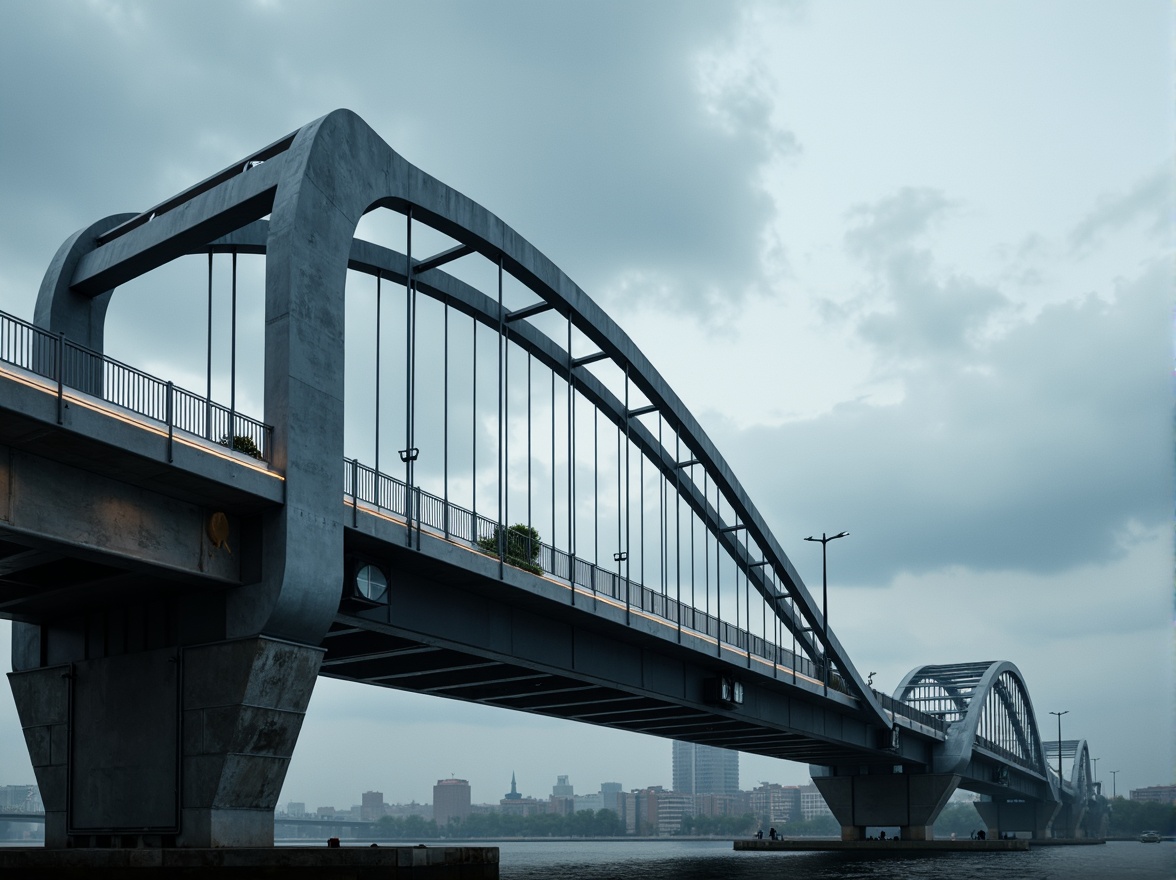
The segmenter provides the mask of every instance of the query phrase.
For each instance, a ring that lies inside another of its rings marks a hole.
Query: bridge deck
[[[415,549],[407,549],[405,518],[375,507],[341,499],[348,506],[347,551],[394,559],[396,570],[411,572],[428,588],[430,605],[437,607],[438,584],[452,591],[444,618],[414,627],[346,597],[326,640],[325,675],[813,763],[923,761],[927,742],[943,739],[941,732],[901,719],[916,735],[909,753],[897,756],[882,749],[866,731],[858,701],[824,686],[792,652],[780,650],[776,662],[765,656],[769,644],[725,623],[723,640],[716,637],[718,622],[702,614],[698,631],[674,621],[695,619],[686,607],[632,584],[634,597],[648,594],[649,608],[623,601],[616,581],[611,595],[549,575],[537,576],[508,565],[500,580],[498,561],[457,541],[415,530]],[[138,413],[78,391],[64,390],[60,412],[56,383],[8,363],[0,369],[0,442],[21,455],[52,460],[56,469],[95,474],[193,504],[246,515],[282,502],[282,476],[267,466],[199,437],[177,438]],[[73,614],[92,604],[194,589],[223,589],[241,582],[239,574],[218,580],[203,571],[163,580],[147,561],[107,554],[107,566],[95,564],[94,555],[6,529],[0,540],[0,614],[10,617],[38,616],[68,597]],[[465,617],[468,631],[484,629],[489,597],[515,638],[529,638],[532,647],[449,638],[454,618]],[[735,709],[706,702],[704,682],[722,674],[742,677],[750,703]],[[633,680],[616,658],[628,658],[644,676]],[[551,646],[550,632],[564,632],[564,645]]]
[[[364,508],[344,537],[349,558],[378,561],[392,572],[387,604],[347,594],[327,638],[322,675],[464,700],[811,763],[897,763],[926,761],[928,744],[943,737],[939,731],[912,731],[901,755],[876,742],[856,700],[835,691],[826,696],[820,682],[726,644],[587,590],[506,565],[499,580],[498,560],[427,532],[413,534],[413,547],[407,547],[404,521]],[[706,681],[720,675],[735,676],[744,685],[745,701],[739,706],[720,706],[706,696]]]

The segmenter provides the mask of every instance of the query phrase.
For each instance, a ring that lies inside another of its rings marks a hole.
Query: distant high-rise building
[[[676,834],[681,830],[683,819],[688,816],[692,815],[693,805],[693,796],[675,793],[660,792],[656,797],[657,835],[667,835]]]
[[[801,816],[802,810],[801,804],[802,790],[797,786],[786,786],[775,783],[763,782],[759,787],[751,791],[750,796],[751,810],[763,826],[773,826],[783,824]]]
[[[305,802],[289,802],[288,804],[286,813],[289,818],[301,818],[306,816],[306,809]]]
[[[659,799],[670,794],[659,786],[648,788],[622,794],[619,799],[622,806],[622,819],[625,824],[627,834],[648,835],[656,835],[659,831]]]
[[[438,828],[444,829],[452,819],[464,819],[470,814],[471,792],[468,780],[451,778],[439,780],[433,790],[433,816]]]
[[[673,746],[673,791],[683,794],[733,794],[739,791],[738,752],[731,750],[684,742],[674,741]]]
[[[693,795],[694,807],[694,815],[709,817],[737,816],[751,812],[752,792],[739,791],[734,794],[699,794]]]
[[[553,786],[552,793],[552,797],[565,797],[570,798],[574,796],[574,786],[568,782],[569,776],[560,774],[557,778],[557,783]]]
[[[833,815],[823,797],[815,785],[811,784],[800,787],[801,809],[803,819],[807,821],[818,816]]]
[[[613,782],[605,782],[601,784],[601,808],[611,810],[619,815],[621,811],[620,807],[619,798],[622,788],[621,783]]]
[[[384,815],[384,807],[383,792],[369,791],[363,793],[361,797],[362,801],[361,806],[361,819],[368,821],[374,821]]]
[[[587,810],[598,811],[603,809],[601,792],[598,792],[593,794],[575,795],[573,799],[574,802],[573,811],[578,812]]]

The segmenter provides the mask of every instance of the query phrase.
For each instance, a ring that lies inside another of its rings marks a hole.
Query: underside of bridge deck
[[[821,742],[808,735],[783,731],[750,721],[720,716],[713,710],[682,705],[667,698],[662,699],[484,657],[364,628],[361,621],[341,615],[324,642],[327,652],[320,675],[544,715],[803,762],[818,763],[845,762],[848,748],[840,744]],[[857,761],[877,761],[879,756],[862,751]]]
[[[339,613],[326,638],[322,675],[816,764],[915,764],[929,760],[929,742],[910,738],[899,753],[890,750],[889,732],[868,724],[854,701],[841,694],[824,695],[818,682],[790,676],[787,670],[749,663],[749,657],[585,591],[508,565],[437,536],[413,535],[413,547],[406,546],[404,526],[373,516],[359,516],[358,527],[345,530],[348,573],[373,560],[390,573],[387,601],[371,602],[345,587]],[[715,700],[709,683],[723,677],[740,682],[744,696],[740,705]]]

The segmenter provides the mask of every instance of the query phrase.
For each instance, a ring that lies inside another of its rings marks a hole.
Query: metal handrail
[[[59,424],[61,420],[61,398],[66,387],[92,396],[164,424],[170,432],[178,430],[235,448],[248,450],[251,443],[262,460],[269,461],[273,427],[115,359],[71,341],[62,334],[55,335],[7,313],[0,312],[0,360],[56,382],[59,401]]]
[[[509,553],[504,561],[523,567],[534,566],[553,577],[627,605],[636,610],[656,616],[729,645],[813,679],[822,679],[822,665],[702,610],[624,577],[614,570],[603,568],[544,542],[538,542],[537,552],[512,557]],[[498,536],[504,525],[414,486],[414,523],[427,530],[497,556]],[[410,495],[406,483],[352,459],[344,459],[343,487],[345,496],[389,511],[407,518],[406,500]],[[934,729],[943,730],[942,722],[887,697],[894,705],[891,710]],[[830,672],[840,674],[834,664]]]
[[[873,690],[875,696],[881,706],[895,714],[943,733],[947,730],[948,724],[942,719],[919,710],[884,693]]]
[[[980,746],[1006,760],[1034,771],[1041,772],[1041,769],[1033,759],[1019,754],[1005,747],[986,737],[976,734],[974,740],[975,744]]]

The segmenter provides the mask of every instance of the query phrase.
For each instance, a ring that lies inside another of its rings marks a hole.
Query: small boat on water
[[[1157,843],[1161,842],[1161,837],[1157,831],[1145,831],[1140,836],[1140,841],[1144,843]]]

